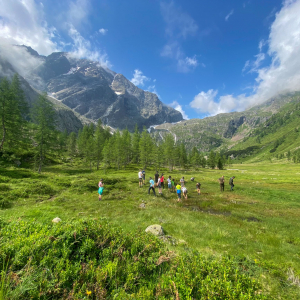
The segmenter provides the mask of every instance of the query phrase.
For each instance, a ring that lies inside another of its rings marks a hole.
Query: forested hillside
[[[279,112],[274,115],[264,123],[261,124],[239,143],[228,151],[225,155],[232,155],[252,162],[266,160],[278,160],[286,158],[295,162],[300,162],[300,124],[299,120],[300,116],[300,105],[299,101],[300,97],[299,92],[293,96],[292,102],[283,106]]]

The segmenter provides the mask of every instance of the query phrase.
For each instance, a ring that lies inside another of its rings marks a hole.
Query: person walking
[[[235,176],[232,176],[229,181],[229,185],[231,186],[231,191],[233,191],[234,185],[233,181],[235,178]]]
[[[144,186],[145,184],[145,171],[143,168],[142,172],[143,184]]]
[[[184,197],[187,201],[187,194],[188,192],[186,187],[184,185],[181,189]]]
[[[156,196],[155,190],[154,186],[155,188],[155,183],[153,179],[151,178],[153,177],[150,177],[150,181],[148,182],[150,182],[150,186],[148,190],[148,194],[150,195],[150,190],[152,190],[154,194],[155,198]]]
[[[176,186],[176,191],[178,199],[177,201],[180,202],[181,200],[181,186],[182,185],[178,184]]]
[[[141,169],[140,169],[138,173],[139,183],[139,187],[142,187],[143,183],[143,175]]]
[[[162,193],[162,188],[161,179],[159,176],[157,183],[159,195],[163,194]]]
[[[221,192],[224,191],[224,174],[223,176],[219,178],[220,190]]]
[[[159,174],[157,170],[154,177],[156,179],[154,180],[156,184],[158,182]]]
[[[172,192],[175,192],[175,179],[171,179]]]
[[[180,180],[181,187],[184,187],[185,185],[185,181],[183,176]]]
[[[170,193],[172,188],[172,183],[171,176],[169,176],[167,180],[168,184],[168,189]]]
[[[161,180],[161,185],[164,190],[164,178],[163,174],[164,176],[163,172],[160,178]]]
[[[201,185],[202,184],[198,182],[196,185],[198,195],[202,194],[201,193],[200,189]]]
[[[102,196],[104,188],[103,178],[102,180],[101,178],[98,184],[98,188],[99,200],[100,201],[102,200]]]

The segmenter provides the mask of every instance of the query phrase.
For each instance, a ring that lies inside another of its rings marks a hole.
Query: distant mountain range
[[[92,121],[96,121],[100,118],[104,124],[116,128],[123,129],[127,128],[133,132],[136,123],[141,130],[145,125],[148,129],[151,125],[160,124],[167,122],[177,122],[183,119],[181,113],[174,109],[162,103],[158,98],[156,94],[138,88],[121,74],[118,74],[106,68],[101,67],[99,63],[84,59],[78,59],[71,56],[71,54],[63,52],[57,52],[47,56],[41,56],[36,51],[29,47],[23,46],[18,46],[23,50],[27,50],[31,57],[40,63],[33,68],[28,70],[24,76],[24,80],[28,82],[36,91],[46,91],[52,98],[53,102],[67,106],[76,114]],[[9,64],[2,59],[1,64]],[[9,67],[13,72],[13,66]],[[30,90],[27,87],[26,93]]]
[[[250,136],[256,128],[265,126],[268,127],[268,121],[271,117],[281,113],[284,108],[291,103],[300,103],[300,93],[298,92],[275,96],[262,104],[251,108],[242,112],[225,113],[210,117],[199,119],[184,120],[175,124],[167,123],[162,124],[152,129],[152,133],[158,132],[162,138],[165,134],[170,133],[175,137],[176,141],[184,143],[189,150],[195,147],[200,151],[205,152],[217,149],[226,151],[237,148],[241,149],[244,146],[237,146],[243,144],[246,138]]]

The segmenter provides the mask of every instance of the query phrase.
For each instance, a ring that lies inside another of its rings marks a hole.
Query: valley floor
[[[207,256],[212,255],[219,256],[227,254],[251,259],[260,271],[260,279],[266,292],[277,299],[300,299],[300,222],[300,195],[299,190],[300,164],[249,164],[233,165],[222,171],[218,170],[202,169],[195,171],[175,170],[171,172],[164,169],[165,179],[170,175],[178,181],[183,175],[187,181],[188,199],[178,203],[176,195],[165,188],[162,196],[147,195],[149,176],[154,177],[155,169],[146,170],[146,185],[140,189],[138,185],[138,166],[119,171],[109,170],[104,174],[102,170],[91,172],[87,169],[65,164],[47,167],[41,175],[26,169],[0,166],[0,184],[2,207],[0,211],[0,218],[9,221],[21,219],[30,221],[34,219],[40,222],[51,223],[52,218],[59,217],[64,221],[86,217],[91,218],[106,218],[110,223],[121,227],[126,231],[144,231],[150,224],[161,224],[167,235],[186,242],[179,245],[168,245],[170,249],[179,253],[194,249]],[[105,188],[102,201],[98,201],[97,185],[100,178],[104,179]],[[221,175],[225,175],[225,192],[220,192],[218,179]],[[232,193],[228,182],[231,176],[235,176],[235,187]],[[196,182],[201,182],[201,196],[197,195]],[[146,203],[144,210],[139,207],[142,202]],[[195,177],[195,182],[190,181],[190,177]]]

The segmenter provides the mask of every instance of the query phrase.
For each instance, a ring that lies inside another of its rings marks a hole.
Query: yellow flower
[[[88,296],[92,293],[91,291],[87,290],[86,293]]]

